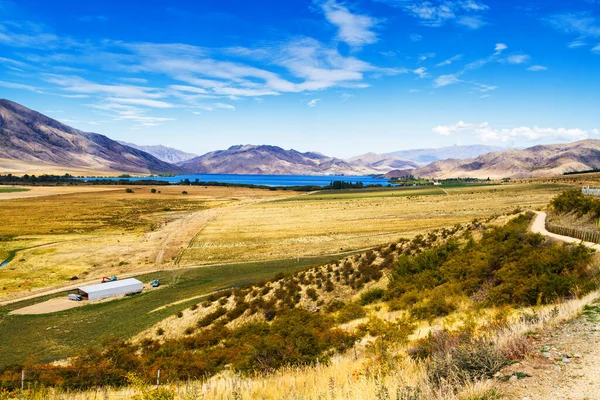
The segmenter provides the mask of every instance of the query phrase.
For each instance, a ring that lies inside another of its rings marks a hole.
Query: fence
[[[598,188],[592,188],[588,186],[589,187],[582,187],[582,193],[585,195],[589,195],[600,196],[600,189]]]
[[[600,230],[594,230],[577,228],[567,227],[556,224],[549,221],[548,216],[546,219],[546,228],[549,232],[564,236],[567,236],[582,240],[587,242],[600,243]]]
[[[130,383],[125,369],[113,368],[69,367],[62,366],[58,369],[51,366],[43,367],[39,367],[17,370],[5,371],[0,378],[0,395],[3,390],[20,390],[37,388],[42,387],[62,387],[63,390],[90,390],[96,388],[111,388],[125,386]],[[156,385],[157,388],[162,382],[161,377],[161,369],[153,371],[144,371],[145,379],[141,380],[149,385]],[[55,385],[58,381],[59,385]]]

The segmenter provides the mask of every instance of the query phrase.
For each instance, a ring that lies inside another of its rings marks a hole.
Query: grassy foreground
[[[320,257],[309,259],[294,259],[257,263],[237,264],[168,271],[136,277],[146,283],[156,278],[160,279],[164,286],[157,290],[148,291],[139,295],[103,303],[87,305],[83,307],[46,315],[9,315],[10,311],[43,301],[62,294],[16,303],[0,308],[0,367],[25,361],[30,357],[48,362],[68,357],[87,345],[97,343],[104,337],[128,338],[166,318],[200,301],[200,297],[216,290],[253,283],[261,280],[273,278],[277,273],[289,273],[327,262],[337,257]]]

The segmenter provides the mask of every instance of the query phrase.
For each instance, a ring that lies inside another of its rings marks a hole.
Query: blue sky
[[[343,158],[371,151],[380,153],[411,148],[480,143],[508,146],[524,146],[600,137],[600,0],[540,1],[456,0],[220,0],[153,2],[132,0],[124,1],[0,0],[0,96],[20,103],[80,129],[140,144],[163,144],[200,154],[238,144],[270,144],[305,151],[312,150]]]

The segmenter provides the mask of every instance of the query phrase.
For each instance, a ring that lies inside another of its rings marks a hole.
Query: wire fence
[[[127,371],[123,369],[115,368],[72,367],[62,366],[58,369],[50,366],[46,368],[40,367],[17,370],[11,372],[5,371],[0,379],[0,393],[2,389],[9,390],[22,390],[35,389],[41,387],[61,387],[65,390],[88,390],[92,389],[101,390],[123,386],[128,384]],[[144,375],[146,376],[145,383],[149,385],[154,385],[157,387],[166,382],[161,377],[161,369],[150,371],[145,371]]]
[[[582,187],[582,193],[585,195],[589,195],[600,196],[600,188],[592,188],[588,186],[589,187]]]
[[[548,216],[545,223],[547,232],[548,231],[559,235],[572,237],[578,239],[588,242],[596,243],[600,243],[600,230],[587,229],[568,227],[563,226],[550,222]]]

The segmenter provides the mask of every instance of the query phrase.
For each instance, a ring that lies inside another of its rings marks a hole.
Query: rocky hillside
[[[393,170],[402,169],[412,169],[423,165],[421,163],[401,158],[391,154],[385,154],[367,153],[345,160],[348,162],[355,165],[359,165],[379,171],[383,173],[386,173]]]
[[[152,155],[162,161],[170,163],[175,164],[189,160],[193,158],[198,157],[198,155],[193,153],[189,153],[176,149],[168,147],[161,145],[139,145],[126,142],[120,141],[118,142],[122,144],[136,149],[141,150]]]
[[[389,153],[387,156],[394,156],[399,158],[413,161],[422,165],[442,160],[451,159],[461,159],[477,157],[484,154],[506,150],[506,148],[496,146],[478,145],[466,145],[460,146],[457,145],[439,148],[417,149],[398,151]],[[404,168],[395,168],[399,170]]]
[[[178,172],[179,168],[163,161],[143,151],[126,146],[99,134],[84,132],[68,126],[37,112],[8,100],[0,99],[0,159],[9,160],[14,160],[22,166],[29,163],[34,166],[32,170],[38,169],[40,165],[56,165],[58,170],[65,168],[95,171],[145,173]]]
[[[452,159],[435,162],[426,166],[412,171],[415,176],[435,178],[448,178],[471,177],[484,179],[488,177],[493,179],[510,178],[540,177],[560,175],[566,172],[584,171],[600,168],[600,140],[593,140],[589,139],[566,144],[540,145],[522,150],[514,149],[486,154],[470,159]]]
[[[226,150],[214,151],[178,164],[189,173],[241,174],[264,174],[319,175],[337,174],[352,175],[364,175],[381,172],[371,167],[356,162],[356,164],[314,152],[301,153],[295,150],[286,150],[276,146],[258,145],[237,145]]]

